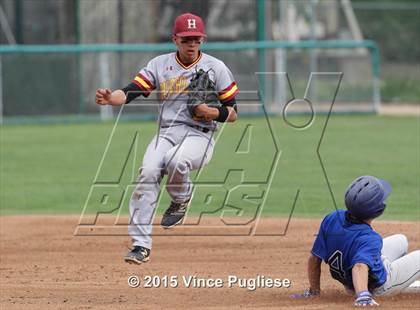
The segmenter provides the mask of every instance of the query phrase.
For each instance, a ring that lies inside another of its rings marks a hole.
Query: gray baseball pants
[[[383,239],[382,257],[381,257],[385,268],[387,272],[387,279],[384,284],[373,291],[373,295],[385,295],[399,293],[410,286],[414,282],[420,279],[420,249],[407,254],[408,248],[408,242],[406,236],[401,234],[396,234]]]
[[[173,202],[183,203],[191,199],[193,188],[189,176],[190,171],[201,168],[209,162],[213,153],[214,143],[212,130],[206,133],[186,125],[179,125],[166,128],[161,128],[159,133],[154,137],[148,146],[144,156],[137,185],[134,190],[129,203],[130,219],[128,231],[133,241],[133,246],[142,246],[151,250],[152,244],[152,225],[161,188],[160,185],[164,174],[168,175],[166,188]]]

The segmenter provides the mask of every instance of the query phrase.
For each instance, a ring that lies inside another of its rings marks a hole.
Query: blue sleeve
[[[318,233],[313,245],[311,252],[313,255],[325,261],[326,261],[327,257],[327,250],[326,246],[325,233],[324,234],[326,223],[326,218],[328,217],[325,217],[322,222],[319,229]]]
[[[369,266],[370,270],[374,273],[379,270],[382,269],[381,252],[382,247],[383,243],[382,239],[379,235],[375,234],[376,235],[371,235],[365,236],[358,241],[356,253],[352,258],[350,264],[350,269],[357,263],[363,263]]]

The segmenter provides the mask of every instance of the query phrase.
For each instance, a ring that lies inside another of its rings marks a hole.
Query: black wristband
[[[126,104],[127,104],[141,95],[142,95],[145,97],[149,96],[138,86],[132,82],[131,83],[126,86],[126,87],[120,89],[126,94]]]
[[[219,112],[219,116],[214,120],[220,122],[225,122],[227,119],[229,115],[229,111],[227,107],[222,105],[223,106],[217,107],[217,108]]]

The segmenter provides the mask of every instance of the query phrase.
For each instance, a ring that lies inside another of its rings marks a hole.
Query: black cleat
[[[149,261],[150,254],[151,250],[141,246],[134,246],[134,248],[129,252],[128,252],[124,258],[125,262],[129,263],[140,264]]]
[[[189,206],[189,201],[188,201],[184,203],[179,203],[171,202],[171,203],[169,207],[165,212],[161,221],[161,225],[165,228],[169,228],[174,226],[180,223],[183,219],[187,210],[188,204]]]

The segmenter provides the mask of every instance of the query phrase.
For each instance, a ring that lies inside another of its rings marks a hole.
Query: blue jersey
[[[352,279],[352,267],[357,263],[363,263],[369,266],[369,280],[368,285],[370,290],[380,286],[386,281],[386,272],[381,259],[381,252],[383,243],[381,236],[377,233],[367,223],[356,223],[350,220],[347,216],[347,211],[343,210],[338,210],[332,212],[325,217],[322,222],[311,252],[314,255],[325,261],[329,266],[332,277],[344,284],[347,288],[354,289]]]

